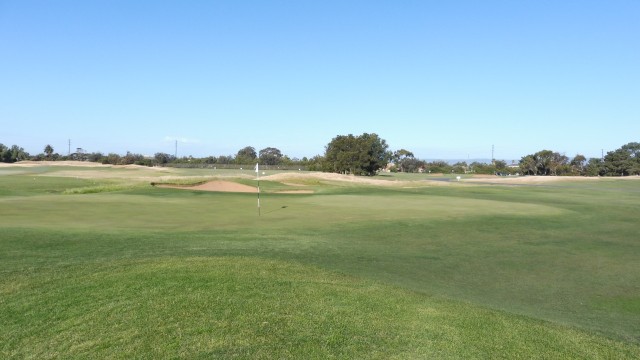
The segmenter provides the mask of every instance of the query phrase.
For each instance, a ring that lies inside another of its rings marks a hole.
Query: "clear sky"
[[[490,158],[493,144],[497,159],[514,160],[543,149],[594,157],[640,138],[640,0],[435,1],[369,0],[193,1],[91,0],[63,1],[0,0],[0,143],[23,146],[30,154],[41,153],[47,143],[65,155],[69,145],[94,152],[174,153],[174,141],[178,140],[178,156],[232,155],[245,146],[279,148],[285,155],[302,158],[324,153],[324,147],[335,135],[378,133],[393,150],[406,148],[422,159]]]

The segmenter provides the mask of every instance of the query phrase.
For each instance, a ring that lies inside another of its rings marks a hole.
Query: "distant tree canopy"
[[[54,150],[52,146],[48,144],[47,144],[44,149],[44,153],[45,153],[47,158],[51,158],[51,157],[54,152]]]
[[[237,152],[235,160],[237,164],[251,164],[255,162],[257,157],[257,154],[255,148],[250,146],[246,146]]]
[[[566,156],[550,150],[542,150],[532,155],[528,155],[522,158],[520,162],[520,167],[525,175],[554,175],[563,174],[567,172],[568,157]]]
[[[414,172],[419,166],[419,160],[415,159],[413,153],[405,149],[401,149],[394,152],[391,158],[397,167],[397,171],[404,172]]]
[[[623,146],[619,149],[608,153],[604,158],[604,166],[605,174],[620,176],[636,175],[640,174],[640,143],[636,142],[632,142]]]
[[[0,143],[0,162],[12,163],[24,160],[43,161],[71,160],[97,162],[105,164],[122,165],[130,164],[153,166],[239,168],[258,162],[263,165],[277,166],[281,169],[300,169],[360,175],[374,175],[392,161],[387,170],[394,172],[457,173],[474,173],[478,174],[563,176],[567,175],[580,176],[619,176],[640,175],[640,142],[632,142],[606,154],[603,158],[587,158],[579,153],[572,158],[551,150],[543,150],[522,157],[518,164],[497,160],[490,163],[474,163],[459,162],[453,165],[441,160],[429,162],[415,158],[413,152],[402,148],[393,152],[389,150],[385,140],[374,134],[364,133],[358,136],[350,135],[340,135],[333,138],[325,148],[325,154],[307,158],[290,158],[274,147],[267,147],[257,153],[254,147],[246,146],[233,155],[210,156],[199,158],[188,156],[179,158],[162,152],[149,156],[128,152],[124,155],[113,153],[105,155],[99,152],[90,153],[80,148],[76,152],[65,156],[56,153],[50,144],[45,145],[42,153],[31,156],[19,145],[6,146]]]
[[[165,153],[159,152],[161,153],[156,153],[154,156],[155,163],[158,165],[164,165],[171,162],[175,161],[175,156]]]
[[[568,175],[591,176],[617,176],[640,175],[640,143],[636,142],[631,142],[614,151],[608,152],[604,159],[596,158],[587,159],[584,155],[578,154],[572,159],[551,150],[543,150],[531,155],[524,156],[520,161],[519,165],[523,174],[528,175]]]
[[[14,145],[10,148],[0,143],[0,162],[13,163],[19,161],[26,160],[30,159],[30,155],[21,147]]]
[[[326,146],[323,169],[326,171],[346,174],[365,175],[371,176],[376,174],[377,171],[386,166],[392,155],[387,151],[388,147],[385,140],[380,138],[377,134],[362,133],[364,134],[357,136],[350,134],[345,136],[341,135],[336,137]]]
[[[264,165],[280,165],[283,159],[283,155],[279,149],[271,147],[267,147],[259,151],[259,155],[260,163]]]

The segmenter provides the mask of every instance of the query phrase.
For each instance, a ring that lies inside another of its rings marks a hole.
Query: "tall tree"
[[[344,136],[340,135],[334,138],[325,148],[325,165],[324,167],[326,171],[359,175],[374,175],[380,169],[386,166],[392,155],[391,153],[387,151],[388,147],[385,140],[380,138],[377,134],[372,134],[365,133],[356,137],[351,134]]]
[[[259,155],[260,163],[264,165],[279,165],[282,161],[283,155],[279,149],[271,147],[267,147],[259,151]]]
[[[543,150],[534,154],[525,156],[526,157],[521,158],[519,165],[523,173],[529,175],[560,175],[568,171],[568,157],[559,153],[548,150]]]
[[[14,145],[10,148],[9,148],[2,144],[0,144],[0,161],[7,163],[13,163],[15,162],[29,159],[29,154],[21,147]]]
[[[420,160],[412,157],[410,158],[406,158],[401,161],[401,163],[402,171],[410,173],[417,172],[421,169],[425,170],[426,166],[426,162],[422,160]]]
[[[163,165],[176,160],[174,155],[166,154],[168,153],[158,152],[160,153],[155,153],[154,158],[154,162],[159,165]]]
[[[616,150],[611,152],[608,152],[604,159],[604,167],[607,175],[620,176],[624,176],[640,174],[640,143],[636,142],[632,142],[627,144]]]
[[[550,150],[542,150],[534,154],[525,156],[526,157],[521,158],[519,165],[523,173],[527,175],[557,175],[562,172],[568,163],[568,159],[566,156]]]
[[[236,155],[236,163],[245,165],[254,163],[257,157],[256,151],[255,148],[254,148],[250,146],[246,146],[238,151]]]
[[[11,162],[11,154],[8,147],[7,148],[4,144],[0,143],[0,162],[4,162],[6,163]]]
[[[587,163],[584,169],[586,175],[589,176],[601,176],[605,175],[605,171],[604,164],[601,158],[590,158]]]
[[[415,163],[414,161],[409,161],[414,159],[414,154],[406,149],[401,149],[394,152],[392,158],[393,162],[397,165],[398,171],[403,172],[412,172],[406,168]]]
[[[536,161],[537,171],[537,175],[551,175],[551,169],[553,158],[553,151],[549,150],[543,150],[534,154],[533,156]]]
[[[570,162],[570,163],[572,174],[577,175],[584,175],[585,171],[585,166],[587,162],[587,160],[585,156],[581,154],[577,154]]]
[[[44,149],[44,153],[45,153],[47,158],[51,158],[52,155],[54,151],[53,147],[51,145],[47,144]]]
[[[521,158],[519,165],[521,170],[524,175],[537,175],[537,164],[536,160],[533,155],[528,155],[526,156]]]

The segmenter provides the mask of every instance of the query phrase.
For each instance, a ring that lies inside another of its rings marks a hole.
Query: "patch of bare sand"
[[[388,186],[405,187],[415,185],[418,183],[424,184],[443,185],[447,185],[447,183],[435,181],[422,180],[418,182],[416,181],[408,181],[379,179],[363,176],[346,175],[333,173],[313,172],[307,172],[303,173],[299,172],[292,172],[288,173],[282,173],[261,177],[261,179],[280,182],[285,184],[289,181],[314,179],[317,180],[331,182],[342,182],[360,184],[379,186]],[[298,183],[296,186],[300,186]]]
[[[203,191],[224,192],[252,193],[256,193],[257,189],[254,187],[229,181],[224,181],[216,180],[193,186],[167,185],[156,185],[157,187],[168,188],[180,189],[197,190]]]
[[[556,182],[577,182],[600,181],[604,179],[640,180],[640,176],[614,177],[592,177],[570,176],[510,176],[504,177],[492,175],[475,175],[470,178],[465,178],[460,181],[446,181],[430,179],[429,176],[423,179],[410,181],[403,180],[372,178],[369,177],[317,172],[291,172],[289,173],[281,173],[267,176],[260,178],[266,180],[277,181],[286,184],[288,180],[293,185],[300,186],[300,184],[295,184],[295,180],[313,179],[328,182],[340,182],[353,183],[377,186],[385,186],[409,188],[431,186],[451,186],[454,184],[503,184],[507,185],[512,184],[533,185],[546,184]]]
[[[228,181],[218,180],[212,181],[193,186],[169,185],[155,185],[158,187],[167,188],[182,189],[206,191],[219,192],[253,193],[257,192],[256,188],[251,186]],[[313,190],[284,190],[280,191],[276,191],[276,193],[283,194],[312,194]]]
[[[23,167],[54,166],[79,167],[96,168],[105,168],[128,169],[162,170],[166,168],[158,167],[148,167],[150,166],[132,164],[126,165],[116,165],[85,161],[74,161],[70,160],[64,161],[36,161],[26,160],[14,163],[0,163],[0,167],[5,167],[9,166],[16,167]]]
[[[100,163],[79,161],[33,161],[27,160],[14,163],[0,163],[0,166],[9,166],[26,167],[49,166],[66,166],[89,167],[111,167],[111,165],[105,165]]]

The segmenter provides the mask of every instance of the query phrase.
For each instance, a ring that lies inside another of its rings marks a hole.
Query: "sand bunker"
[[[257,193],[257,188],[251,186],[228,181],[216,180],[193,186],[170,185],[166,184],[158,184],[157,187],[178,189],[197,190],[202,191],[225,192],[248,193]],[[312,194],[313,190],[284,190],[275,192],[279,194]]]
[[[13,167],[17,166],[20,167],[28,167],[51,166],[64,166],[87,167],[110,167],[110,165],[106,165],[99,163],[94,162],[72,161],[34,161],[27,160],[14,163],[0,163],[0,167]]]
[[[225,192],[252,193],[257,193],[257,188],[251,186],[228,181],[211,181],[205,183],[193,186],[168,185],[164,185],[160,184],[155,186],[166,188],[183,189],[204,191]]]

